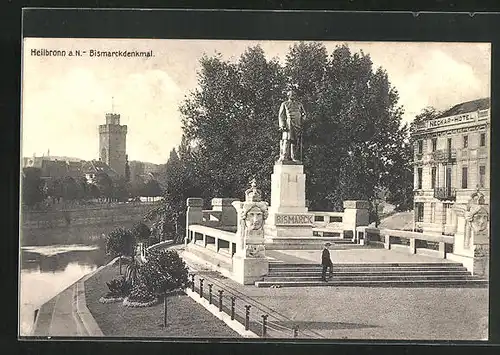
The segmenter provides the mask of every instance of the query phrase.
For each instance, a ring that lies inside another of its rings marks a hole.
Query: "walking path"
[[[275,338],[292,338],[292,327],[299,326],[299,338],[318,339],[363,339],[408,340],[486,340],[488,335],[488,289],[450,288],[333,287],[259,288],[252,285],[241,285],[215,271],[208,269],[203,261],[183,253],[184,259],[196,275],[195,284],[199,291],[199,279],[204,278],[204,294],[208,293],[208,284],[213,284],[213,292],[214,302],[218,302],[218,289],[224,289],[224,305],[230,305],[232,295],[236,298],[236,312],[244,315],[243,305],[251,305],[251,317],[257,326],[261,325],[260,316],[268,313],[268,336]],[[440,263],[449,261],[421,255],[414,255],[381,249],[358,249],[354,250],[331,250],[333,263],[388,262]],[[265,252],[272,262],[301,263],[319,263],[321,251],[300,251],[287,250]]]

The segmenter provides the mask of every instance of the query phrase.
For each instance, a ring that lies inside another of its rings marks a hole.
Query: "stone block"
[[[203,199],[201,198],[188,198],[187,201],[187,207],[198,207],[202,208],[203,206]]]
[[[360,200],[345,200],[347,201],[343,201],[343,205],[344,209],[369,209],[370,206],[368,201]]]
[[[417,249],[416,247],[417,243],[415,242],[418,241],[414,238],[410,238],[409,241],[409,250],[410,254],[416,254]]]
[[[232,274],[231,278],[235,281],[241,284],[248,285],[253,284],[257,281],[261,281],[268,274],[269,270],[269,261],[264,258],[248,258],[234,254],[233,261]]]
[[[275,212],[287,212],[294,213],[307,212],[305,196],[305,183],[306,177],[303,171],[303,165],[275,165],[273,174],[271,176],[271,204],[270,209]]]

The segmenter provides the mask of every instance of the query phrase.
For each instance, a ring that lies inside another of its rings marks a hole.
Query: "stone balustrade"
[[[236,237],[235,233],[200,225],[191,225],[188,229],[188,243],[208,249],[220,254],[223,254],[229,257],[233,256],[236,250]]]
[[[344,230],[343,217],[344,213],[342,212],[311,211],[308,212],[314,215],[313,230],[313,234],[322,236],[326,233],[331,233],[338,234],[343,238]]]
[[[446,258],[448,253],[451,253],[452,247],[454,243],[454,237],[450,236],[428,234],[409,231],[384,229],[380,229],[364,226],[356,228],[358,238],[362,244],[368,244],[383,243],[384,249],[397,250],[408,252],[411,254],[424,254],[441,258]],[[432,246],[437,243],[437,250]]]

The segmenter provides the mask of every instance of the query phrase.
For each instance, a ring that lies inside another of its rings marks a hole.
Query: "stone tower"
[[[127,125],[120,125],[120,114],[112,113],[106,113],[106,124],[100,125],[99,128],[99,154],[100,160],[104,162],[114,170],[121,176],[125,176],[126,156],[126,143]]]

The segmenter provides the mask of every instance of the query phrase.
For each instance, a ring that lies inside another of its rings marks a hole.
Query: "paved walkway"
[[[334,250],[330,250],[331,259],[333,263],[382,263],[386,262],[399,263],[450,263],[450,260],[423,255],[406,253],[402,251],[389,250],[376,248],[365,248],[367,249],[355,248],[357,249]],[[270,250],[265,253],[270,257],[270,261],[290,263],[308,263],[321,264],[321,250],[284,250],[280,251]]]
[[[71,337],[85,335],[82,326],[76,313],[76,306],[74,299],[76,292],[76,283],[75,283],[46,303],[40,308],[35,326],[34,325],[33,336],[66,336]]]
[[[241,285],[217,272],[208,270],[202,262],[186,257],[187,264],[209,283],[214,283],[214,296],[216,289],[226,289],[225,294],[235,296],[237,305],[252,304],[252,315],[269,314],[269,325],[279,331],[271,332],[271,337],[287,337],[288,330],[296,324],[299,328],[299,338],[326,339],[438,340],[486,340],[488,335],[488,289],[448,288],[331,287],[258,288],[252,285]],[[331,250],[332,259],[336,262],[446,262],[446,260],[419,255],[414,255],[381,249],[357,249],[355,250]],[[322,251],[296,251],[268,251],[267,255],[275,262],[280,260],[292,263],[318,263]],[[230,302],[227,296],[224,302]]]

